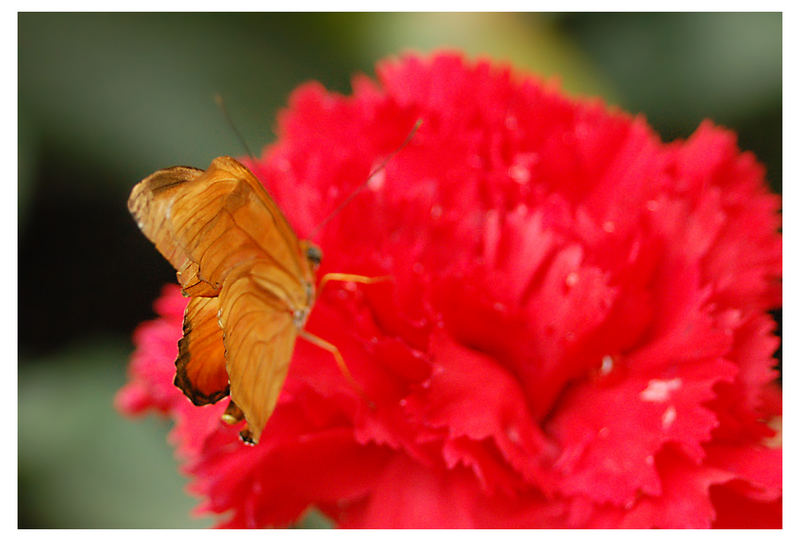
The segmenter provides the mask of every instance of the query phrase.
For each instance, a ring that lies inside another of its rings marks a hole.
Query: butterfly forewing
[[[243,262],[259,258],[268,258],[296,281],[314,281],[300,248],[300,244],[282,213],[255,177],[243,166],[231,158],[221,157],[214,160],[208,170],[192,181],[183,185],[169,207],[168,224],[179,247],[198,268],[197,277],[217,291],[230,269]]]
[[[169,261],[178,272],[179,281],[184,288],[188,281],[190,286],[191,277],[196,276],[196,266],[177,237],[170,220],[170,210],[176,199],[186,192],[191,182],[202,176],[204,172],[200,169],[178,166],[158,171],[146,178],[134,187],[128,201],[128,208],[145,236],[153,242],[159,252]]]

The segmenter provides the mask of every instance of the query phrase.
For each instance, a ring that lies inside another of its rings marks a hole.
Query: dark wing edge
[[[184,314],[183,335],[178,344],[179,353],[175,362],[176,372],[174,383],[191,401],[195,405],[200,406],[215,403],[229,394],[229,387],[222,332],[218,322],[219,300],[215,297],[193,297],[188,303]]]

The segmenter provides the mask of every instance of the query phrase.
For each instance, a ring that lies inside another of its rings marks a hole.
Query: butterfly
[[[190,298],[184,314],[183,335],[179,342],[174,383],[196,406],[212,404],[230,394],[231,400],[223,416],[224,421],[234,424],[244,419],[247,427],[239,433],[246,443],[257,443],[267,421],[275,408],[280,391],[287,375],[296,339],[301,336],[332,353],[346,378],[363,395],[335,346],[303,329],[318,292],[315,282],[322,255],[320,249],[309,241],[299,240],[283,213],[256,177],[236,159],[224,156],[214,159],[207,170],[181,166],[158,170],[134,186],[128,201],[128,208],[143,233],[176,270],[182,293]],[[324,275],[319,288],[328,280],[338,280],[371,283],[380,279],[340,273]]]

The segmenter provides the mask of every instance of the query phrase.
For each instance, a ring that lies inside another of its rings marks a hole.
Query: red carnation
[[[376,407],[370,408],[347,382],[328,353],[300,340],[279,403],[257,447],[242,446],[235,429],[218,421],[227,401],[196,408],[172,384],[184,300],[176,287],[168,289],[157,305],[160,318],[138,329],[130,382],[119,394],[119,404],[130,413],[153,407],[176,419],[172,438],[206,510],[223,516],[222,527],[288,526],[312,505],[343,527],[781,527],[781,449],[767,423],[781,415],[773,354],[778,344],[769,310],[781,305],[780,199],[766,190],[762,165],[736,148],[735,135],[706,122],[686,141],[664,144],[644,121],[592,101],[568,99],[558,89],[490,62],[470,63],[451,53],[425,58],[410,56],[378,65],[378,82],[356,76],[351,97],[336,95],[313,83],[297,89],[279,120],[278,141],[248,165],[269,189],[303,239],[399,145],[419,117],[424,123],[413,139],[316,238],[325,255],[321,271],[393,276],[393,281],[369,285],[330,283],[317,301],[306,328],[336,345]]]

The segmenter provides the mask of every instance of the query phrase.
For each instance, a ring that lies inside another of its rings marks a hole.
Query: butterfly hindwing
[[[230,379],[230,397],[242,411],[247,422],[251,441],[257,442],[265,424],[274,409],[282,386],[286,378],[298,330],[291,312],[282,298],[272,289],[279,286],[270,280],[271,265],[265,261],[258,261],[248,265],[242,265],[233,270],[225,281],[220,296],[221,322],[227,356],[227,369]]]
[[[195,297],[190,299],[184,314],[183,336],[179,342],[179,353],[176,362],[176,374],[174,382],[196,406],[214,403],[228,395],[228,376],[225,364],[225,354],[222,331],[218,321],[219,301],[218,297]]]

